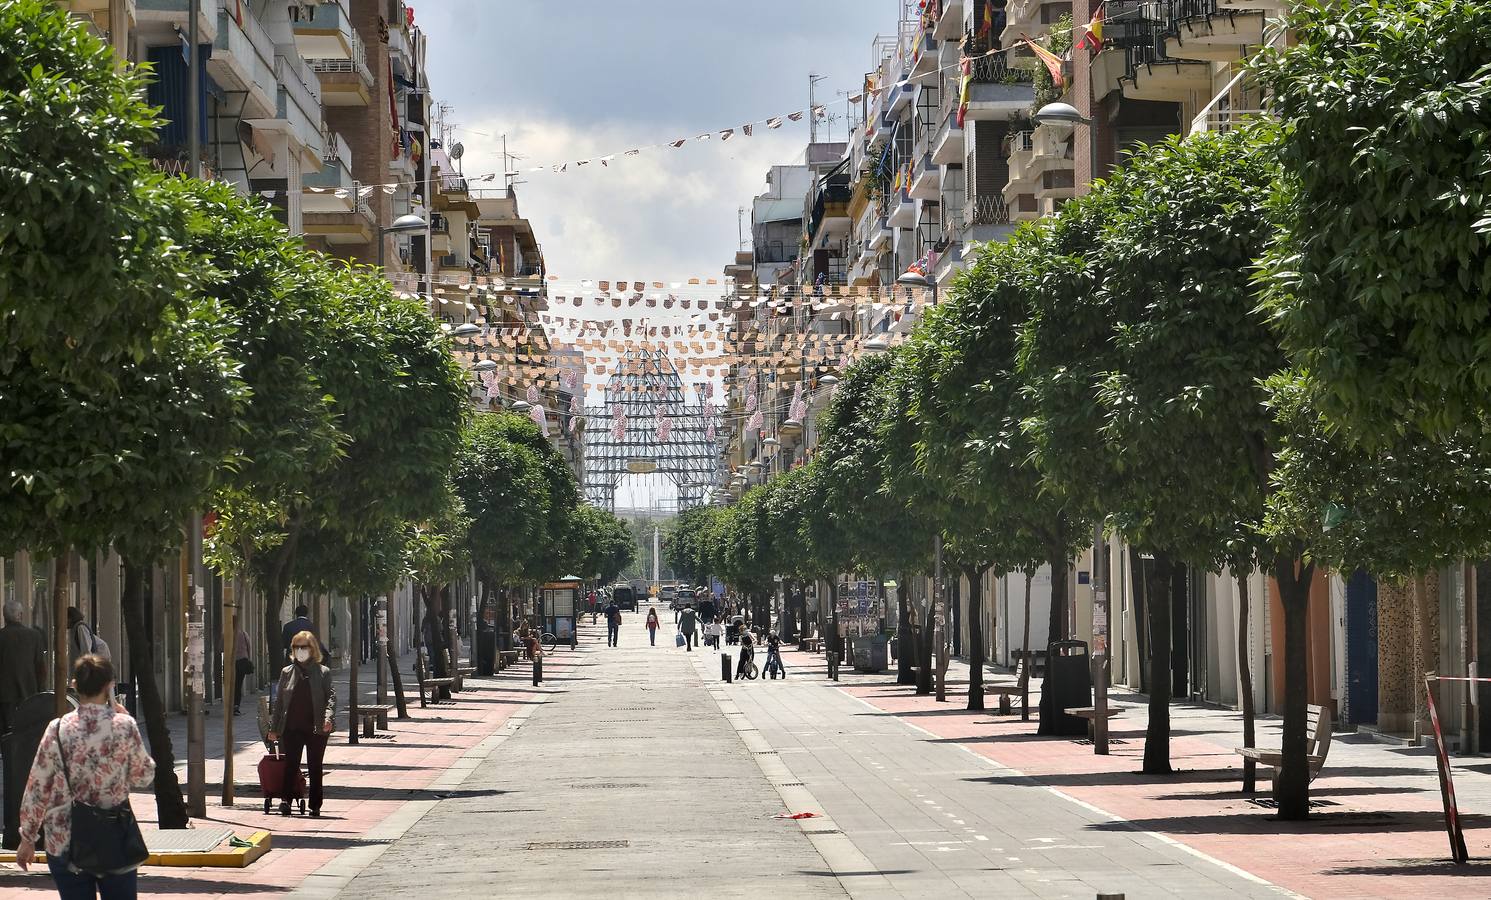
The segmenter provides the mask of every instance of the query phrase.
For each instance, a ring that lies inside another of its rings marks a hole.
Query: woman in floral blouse
[[[136,872],[100,877],[71,871],[66,858],[71,838],[71,810],[74,799],[103,808],[114,808],[128,801],[129,790],[151,786],[156,765],[146,750],[136,722],[113,700],[114,672],[110,660],[91,654],[79,658],[73,671],[80,702],[79,709],[64,716],[58,725],[47,729],[38,748],[21,804],[21,843],[15,859],[24,870],[35,860],[37,838],[44,829],[47,865],[63,900],[100,895],[105,900],[136,897]],[[62,757],[63,748],[67,755],[65,778]]]

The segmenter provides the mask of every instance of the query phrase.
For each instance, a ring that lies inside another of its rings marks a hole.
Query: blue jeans
[[[99,878],[91,875],[69,871],[65,856],[54,858],[48,856],[48,866],[61,900],[93,900],[96,896],[104,900],[135,900],[137,896],[137,872]]]
[[[619,631],[620,627],[619,623],[608,623],[608,646],[614,647],[619,645]]]

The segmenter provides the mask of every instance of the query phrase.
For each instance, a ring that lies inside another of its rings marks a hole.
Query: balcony
[[[272,117],[276,106],[278,89],[273,64],[275,55],[273,42],[249,9],[244,7],[241,26],[236,15],[225,8],[218,11],[217,31],[211,55],[205,63],[208,74],[222,89],[244,93],[244,102],[241,117],[247,119]]]
[[[868,233],[866,244],[872,252],[878,253],[890,243],[894,229],[890,224],[887,216],[882,215],[878,217],[875,227]]]
[[[323,102],[326,106],[353,107],[368,105],[375,82],[366,60],[366,50],[360,38],[354,34],[354,46],[352,55],[348,58],[326,58],[309,60],[310,67],[319,77]]]
[[[932,161],[939,165],[957,165],[962,163],[965,153],[965,130],[957,125],[957,115],[956,106],[947,111],[932,142]]]
[[[965,0],[941,0],[939,13],[936,18],[932,35],[941,41],[954,41],[960,39],[964,32],[964,22]]]
[[[319,157],[323,151],[322,143],[319,84],[314,81],[314,75],[302,61],[280,56],[276,60],[276,74],[279,87],[276,108],[276,119],[284,123],[284,128],[294,143],[304,147],[307,155]]]
[[[908,80],[912,83],[921,83],[936,79],[940,69],[940,59],[939,42],[927,32],[920,32],[913,47],[911,63],[908,69]]]
[[[189,0],[136,0],[136,23],[141,26],[156,24],[179,30],[182,35],[189,31],[188,15],[189,11]],[[216,42],[218,19],[217,10],[211,0],[201,3],[198,17],[199,39],[205,43]]]
[[[1010,47],[1020,42],[1022,35],[1037,39],[1049,34],[1052,25],[1062,14],[1071,14],[1071,3],[1067,0],[1010,0],[1005,9],[1005,25],[1000,36],[1001,46]]]
[[[1110,50],[1098,56],[1099,60],[1109,52],[1123,54],[1123,70],[1117,81],[1125,98],[1176,103],[1188,101],[1193,93],[1208,93],[1211,87],[1211,64],[1204,61],[1167,56],[1167,38],[1172,35],[1173,23],[1167,16],[1170,10],[1192,0],[1170,0],[1164,4],[1146,0],[1111,0],[1106,7],[1108,22],[1104,36]],[[1098,81],[1100,74],[1104,80],[1111,76],[1113,62],[1106,62],[1102,71],[1098,72],[1094,59],[1094,92],[1105,91],[1106,84]]]
[[[1021,194],[1033,194],[1036,176],[1030,171],[1035,156],[1033,136],[1031,131],[1020,131],[1010,134],[1010,149],[1008,159],[1009,179],[1003,190],[1003,196],[1007,205],[1012,205]]]
[[[1010,224],[1009,209],[1003,198],[993,195],[976,194],[969,197],[964,207],[965,215],[965,226],[969,228],[1006,225]]]
[[[307,59],[352,59],[355,35],[346,6],[347,0],[320,0],[320,2],[291,4],[290,7],[295,44],[301,56]]]
[[[1171,21],[1172,34],[1167,35],[1163,49],[1168,57],[1222,62],[1233,62],[1244,59],[1263,44],[1266,13],[1261,9],[1243,9],[1221,8],[1219,0],[1172,0]]]
[[[908,192],[910,197],[921,200],[938,200],[941,169],[932,159],[930,153],[924,153],[918,160],[913,170],[912,182]]]
[[[891,191],[889,213],[886,218],[888,225],[894,229],[908,229],[914,227],[916,219],[916,202],[910,197],[906,187]]]
[[[1228,132],[1240,127],[1250,118],[1265,115],[1266,111],[1251,109],[1244,110],[1228,109],[1208,109],[1193,120],[1189,134]]]
[[[323,139],[322,166],[319,172],[306,173],[302,177],[303,194],[302,199],[302,211],[309,212],[346,213],[354,210],[358,199],[359,187],[352,175],[352,154],[346,142],[339,133],[325,131]]]
[[[430,217],[431,254],[439,256],[452,253],[454,249],[449,220],[445,215],[435,214]]]
[[[1035,197],[1048,209],[1054,212],[1055,207],[1060,205],[1060,202],[1075,196],[1074,172],[1070,169],[1048,171],[1042,174],[1040,182],[1035,191]]]
[[[1034,100],[1033,73],[1031,69],[1013,66],[1008,63],[1008,54],[979,58],[973,65],[972,83],[969,87],[968,121],[1006,121],[1013,114],[1026,112]]]

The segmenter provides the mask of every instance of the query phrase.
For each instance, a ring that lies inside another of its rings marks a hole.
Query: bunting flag
[[[799,111],[788,114],[787,119],[793,122],[801,121],[804,116],[804,112]]]
[[[529,411],[529,417],[540,429],[544,437],[548,438],[550,434],[546,416],[543,407],[535,405]]]
[[[525,394],[525,398],[528,403],[533,406],[538,406],[541,402],[541,396],[537,385],[529,385]]]
[[[783,119],[780,117],[774,117],[767,120],[765,123],[768,129],[777,129],[783,126]]]
[[[1083,37],[1075,44],[1076,49],[1090,49],[1093,54],[1100,53],[1104,45],[1103,30],[1104,26],[1105,2],[1099,4],[1086,28]]]
[[[1054,85],[1059,89],[1063,89],[1065,85],[1064,60],[1049,50],[1039,45],[1022,32],[1021,40],[1046,66],[1051,76]]]
[[[705,434],[705,441],[714,441],[716,437],[716,431],[714,423],[711,422],[706,425]]]
[[[725,129],[719,133],[719,138],[722,142],[730,140],[734,133],[734,129]]]
[[[965,57],[960,61],[961,77],[959,104],[956,115],[956,123],[959,128],[964,127],[970,100],[973,66],[973,59]]]
[[[764,423],[764,417],[762,411],[758,410],[751,414],[747,422],[747,429],[751,431],[760,431]]]
[[[753,390],[747,395],[746,402],[746,412],[754,412],[758,409],[759,403],[756,392]]]
[[[982,19],[978,37],[982,39],[991,38],[994,24],[994,5],[993,0],[984,0]]]

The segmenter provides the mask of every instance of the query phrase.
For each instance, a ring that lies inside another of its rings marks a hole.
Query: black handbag
[[[76,872],[99,877],[123,874],[136,870],[150,855],[128,799],[117,807],[106,809],[74,799],[71,805],[71,837],[67,853],[69,868]],[[56,734],[64,782],[71,796],[72,790],[67,769],[67,756],[60,734],[59,719]]]

